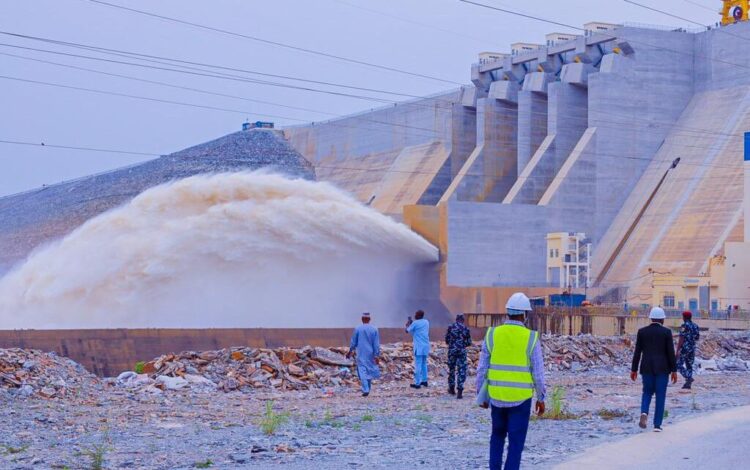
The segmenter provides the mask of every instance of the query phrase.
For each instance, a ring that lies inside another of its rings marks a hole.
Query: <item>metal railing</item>
[[[643,23],[633,22],[624,22],[621,26],[640,29],[645,29],[669,32],[682,32],[694,34],[704,32],[710,28],[707,26],[676,26],[660,25]]]
[[[586,334],[619,335],[635,333],[638,328],[648,324],[648,310],[635,309],[625,313],[621,306],[591,307],[537,307],[527,315],[526,326],[542,333],[569,335]],[[750,311],[734,311],[727,317],[726,312],[716,312],[712,314],[701,312],[694,314],[693,319],[701,326],[729,330],[750,328]],[[466,325],[473,328],[486,328],[502,325],[507,319],[507,314],[494,312],[480,312],[478,313],[465,313]],[[670,326],[674,328],[678,325],[674,320],[681,318],[681,310],[667,310],[667,317],[670,321]],[[700,321],[713,322],[709,325],[700,325]]]

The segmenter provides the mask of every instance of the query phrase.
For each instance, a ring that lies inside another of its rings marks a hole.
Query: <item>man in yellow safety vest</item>
[[[535,389],[537,394],[536,411],[540,417],[545,411],[545,390],[543,356],[538,333],[527,328],[524,324],[526,313],[532,310],[529,299],[524,293],[516,293],[511,296],[506,305],[508,320],[501,326],[488,329],[482,348],[477,373],[478,402],[485,408],[491,406],[492,424],[489,466],[490,470],[501,470],[504,444],[507,436],[508,440],[508,453],[504,469],[509,470],[519,469],[530,418],[532,397]]]

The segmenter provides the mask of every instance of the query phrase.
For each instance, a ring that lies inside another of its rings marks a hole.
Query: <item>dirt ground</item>
[[[106,468],[171,469],[205,468],[322,469],[398,469],[405,468],[460,469],[486,468],[491,415],[473,404],[473,376],[467,381],[467,397],[460,401],[446,394],[444,379],[433,377],[429,389],[411,390],[406,381],[376,384],[370,397],[362,398],[355,387],[321,391],[242,393],[171,391],[158,395],[106,386],[87,396],[45,399],[0,397],[0,469],[83,469]],[[635,423],[638,414],[640,386],[627,378],[627,369],[548,373],[548,395],[556,385],[564,390],[563,404],[574,418],[565,420],[535,420],[531,424],[523,461],[525,468],[550,468],[566,457],[598,444],[642,432]],[[697,414],[747,404],[750,398],[750,372],[707,372],[698,376],[692,392],[682,391],[678,386],[669,386],[665,432],[669,432],[669,425]]]

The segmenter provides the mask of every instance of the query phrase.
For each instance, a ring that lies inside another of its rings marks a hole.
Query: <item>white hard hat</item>
[[[518,292],[513,294],[509,299],[506,304],[506,310],[508,311],[512,310],[519,311],[531,311],[532,309],[529,298],[523,293]]]
[[[655,320],[661,320],[666,318],[665,311],[660,307],[653,307],[650,312],[649,317],[650,319]]]

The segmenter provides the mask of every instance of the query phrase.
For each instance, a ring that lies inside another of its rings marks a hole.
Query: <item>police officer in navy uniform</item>
[[[685,379],[685,383],[682,388],[685,389],[690,389],[694,381],[693,376],[693,367],[695,356],[696,344],[700,337],[700,331],[699,326],[692,322],[692,314],[689,310],[682,313],[683,319],[683,323],[680,328],[677,350],[677,367],[680,373]]]
[[[448,348],[448,366],[449,370],[448,383],[448,394],[455,395],[457,399],[462,399],[467,367],[467,355],[466,348],[472,345],[472,341],[470,331],[464,324],[465,320],[463,314],[458,314],[454,323],[449,326],[446,332],[445,338]]]

